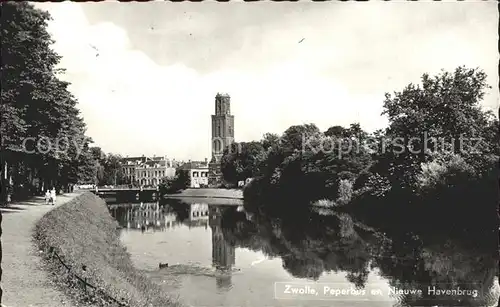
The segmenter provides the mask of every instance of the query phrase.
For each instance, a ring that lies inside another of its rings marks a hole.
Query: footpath
[[[42,260],[38,253],[32,238],[32,232],[36,223],[43,215],[51,210],[68,202],[81,193],[68,193],[57,197],[56,205],[46,205],[43,197],[36,197],[26,201],[14,203],[7,207],[0,208],[2,215],[2,234],[1,238],[2,244],[2,268],[1,285],[3,293],[1,300],[1,307],[74,307],[75,305],[69,301],[63,293],[56,289],[50,280],[48,274],[42,269]]]

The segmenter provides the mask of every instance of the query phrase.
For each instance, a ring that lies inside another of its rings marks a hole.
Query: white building
[[[205,162],[199,162],[195,161],[193,162],[189,161],[189,162],[182,165],[181,169],[188,171],[190,180],[190,187],[193,188],[208,187],[208,173],[209,169],[207,159],[205,159]]]
[[[172,160],[169,160],[164,157],[160,157],[158,158],[154,157],[149,159],[145,162],[135,167],[135,175],[136,181],[139,185],[144,186],[151,186],[155,187],[160,183],[162,178],[173,178],[175,175],[175,169]]]
[[[148,159],[144,156],[140,157],[130,157],[126,156],[128,157],[122,159],[121,164],[122,169],[124,174],[127,179],[128,182],[132,184],[136,183],[136,173],[135,169],[143,163]]]
[[[140,157],[127,157],[122,159],[121,163],[122,169],[128,183],[133,184],[147,186],[154,186],[158,185],[161,179],[165,177],[175,177],[175,168],[179,164],[174,160],[168,159],[164,156],[145,157],[144,155]]]

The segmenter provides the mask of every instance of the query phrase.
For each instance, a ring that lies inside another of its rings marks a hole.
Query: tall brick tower
[[[225,148],[227,148],[234,140],[234,117],[230,111],[230,96],[227,94],[222,94],[218,93],[215,98],[215,115],[211,115],[212,123],[212,136],[211,140],[212,154],[212,158],[209,164],[209,186],[217,186],[222,182],[221,165],[221,159]]]

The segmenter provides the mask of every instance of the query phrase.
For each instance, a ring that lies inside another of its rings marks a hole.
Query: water
[[[390,238],[357,223],[350,216],[321,212],[309,212],[299,217],[283,219],[274,219],[254,213],[245,212],[241,205],[214,205],[173,200],[160,202],[109,205],[111,213],[123,227],[122,240],[130,253],[135,266],[174,295],[179,295],[182,301],[191,306],[399,306],[493,306],[498,299],[498,283],[496,279],[496,259],[489,253],[472,248],[466,248],[455,242],[435,240],[431,242],[412,235]],[[429,296],[429,289],[463,291]],[[168,263],[168,268],[159,269],[159,263]],[[413,290],[413,294],[403,293]]]

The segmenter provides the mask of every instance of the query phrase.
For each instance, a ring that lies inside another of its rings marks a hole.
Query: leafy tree
[[[174,178],[163,178],[159,186],[160,191],[163,193],[177,193],[182,190],[189,188],[191,185],[189,171],[181,168],[176,168],[176,174]]]
[[[104,164],[104,173],[101,185],[114,185],[123,183],[125,178],[121,164],[122,156],[113,154],[109,154],[105,157]]]
[[[266,151],[274,147],[280,146],[279,145],[281,140],[279,135],[271,133],[265,133],[263,137],[261,142],[263,147]]]
[[[258,176],[262,173],[261,169],[266,158],[266,154],[263,146],[261,142],[250,142],[236,143],[231,144],[231,148],[225,150],[221,163],[221,169],[225,180],[231,183],[235,184],[239,181]]]
[[[422,85],[408,85],[403,91],[394,93],[394,97],[387,93],[383,113],[389,117],[389,126],[386,130],[386,136],[393,141],[400,140],[400,147],[390,144],[381,160],[383,167],[388,170],[387,175],[394,184],[398,182],[405,186],[411,186],[414,182],[416,171],[422,163],[429,161],[431,151],[449,151],[459,154],[479,172],[497,151],[498,145],[489,142],[493,136],[491,127],[495,124],[490,113],[483,111],[479,104],[489,86],[486,83],[486,76],[482,70],[459,67],[452,73],[444,72],[431,78],[427,73],[422,76]],[[472,138],[486,140],[475,146]],[[436,142],[431,139],[435,138]]]
[[[283,134],[281,138],[281,146],[283,147],[284,153],[288,155],[301,150],[309,138],[313,138],[318,136],[321,132],[317,126],[313,124],[306,124],[302,125],[297,125],[289,127]]]
[[[2,24],[1,28],[2,44],[1,84],[2,88],[0,109],[1,113],[0,133],[2,138],[0,149],[2,156],[2,186],[31,186],[32,193],[54,186],[58,188],[67,186],[78,181],[80,176],[80,167],[86,163],[83,156],[79,155],[80,149],[86,147],[89,141],[85,134],[85,125],[76,106],[77,102],[68,89],[68,83],[60,80],[58,75],[63,72],[54,68],[61,58],[49,46],[53,43],[47,29],[47,23],[50,18],[49,14],[35,8],[27,2],[10,2],[2,4]],[[34,146],[40,139],[50,140],[53,146],[46,151],[39,150]],[[61,140],[67,140],[64,149],[55,147],[56,143],[61,145]],[[22,145],[28,145],[25,149]]]

